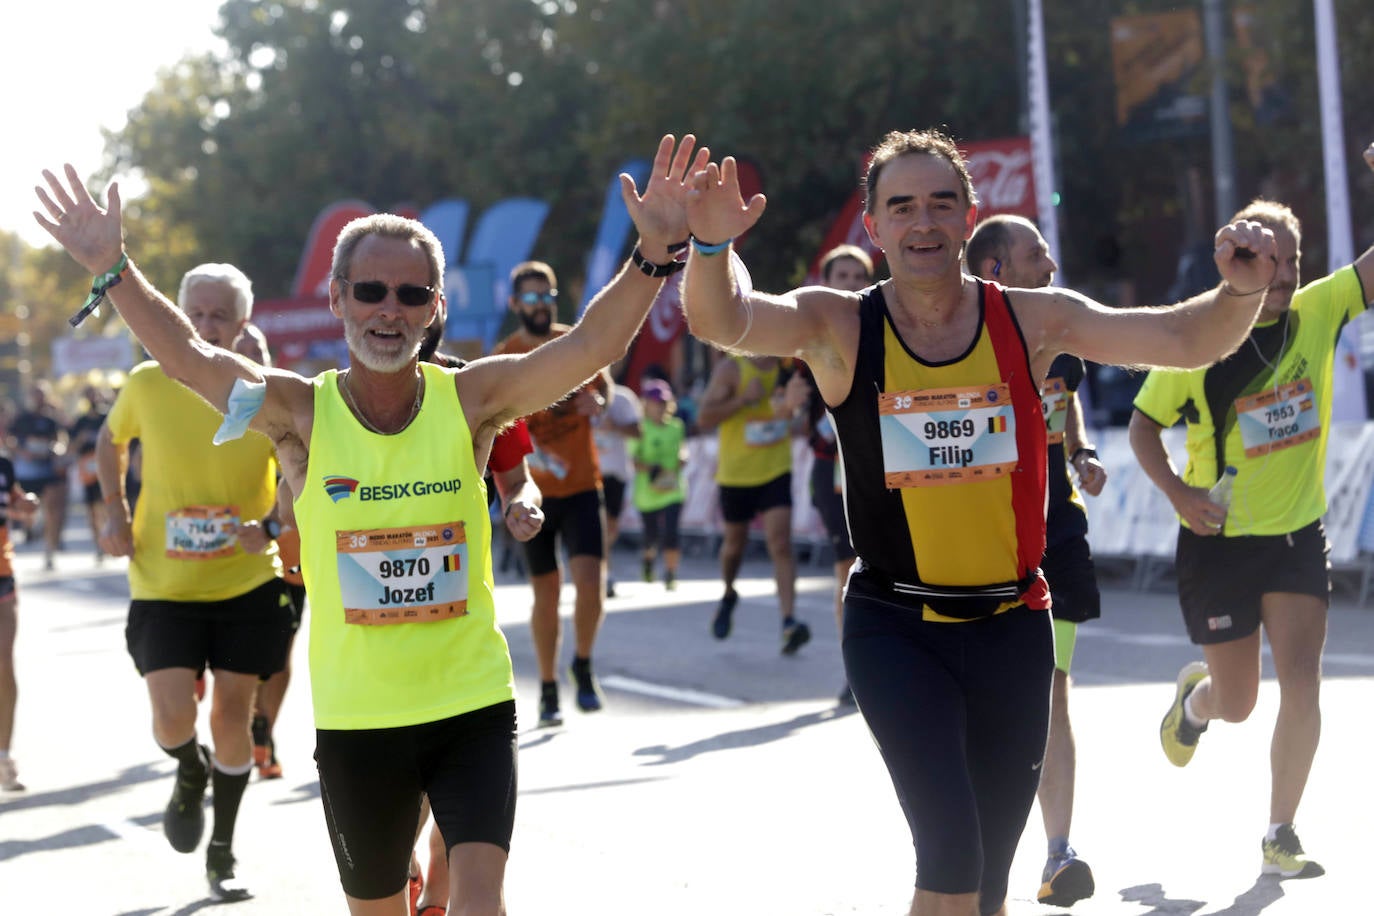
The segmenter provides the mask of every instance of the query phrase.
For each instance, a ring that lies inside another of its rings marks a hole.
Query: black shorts
[[[601,488],[597,488],[561,498],[545,497],[542,504],[545,520],[540,532],[524,545],[527,565],[531,576],[551,573],[558,569],[557,541],[560,537],[568,557],[582,556],[605,557],[604,513]]]
[[[17,599],[17,585],[14,576],[0,576],[0,601],[10,599],[8,600]]]
[[[644,545],[646,549],[656,546],[663,550],[680,550],[680,518],[683,503],[674,503],[657,510],[641,512]]]
[[[771,509],[781,507],[792,508],[791,472],[789,471],[761,485],[748,487],[719,486],[719,500],[723,519],[726,523],[747,524],[757,516]]]
[[[89,507],[99,503],[102,498],[102,489],[98,482],[83,485],[83,496],[84,504]]]
[[[1197,644],[1216,644],[1244,638],[1257,630],[1261,620],[1261,600],[1264,594],[1281,592],[1309,595],[1328,603],[1331,585],[1328,542],[1320,519],[1288,535],[1260,536],[1199,536],[1181,525],[1176,550],[1176,566],[1180,604],[1191,641]]]
[[[981,893],[980,913],[995,913],[1006,897],[1010,867],[1037,791],[1048,726],[1054,651],[1050,615],[1021,606],[991,617],[961,622],[923,621],[920,602],[882,589],[865,576],[852,576],[845,595],[842,646],[846,673],[860,710],[872,732],[908,821],[917,854],[917,889],[950,894]]]
[[[604,506],[607,519],[614,519],[619,517],[623,509],[626,486],[625,480],[617,476],[602,475],[602,486],[604,498]]]
[[[210,669],[268,677],[284,668],[294,632],[292,603],[284,581],[277,577],[240,596],[219,602],[187,602],[156,600],[131,600],[125,642],[140,674],[170,668]]]
[[[422,792],[429,796],[432,813],[449,849],[462,842],[488,842],[509,851],[514,821],[517,781],[517,742],[515,702],[509,701],[464,714],[425,724],[397,728],[360,730],[317,730],[316,760],[325,815],[343,888],[347,895],[364,900],[389,897],[405,886],[418,823]]]
[[[835,460],[816,458],[813,463],[810,479],[811,501],[821,517],[837,562],[854,559],[855,554],[850,539],[842,492],[837,491],[835,484]]]
[[[54,475],[20,479],[19,478],[18,483],[23,490],[41,496],[48,487],[61,483],[61,477]]]
[[[1101,602],[1091,550],[1085,537],[1069,537],[1048,547],[1040,566],[1050,588],[1052,599],[1052,612],[1054,619],[1077,623],[1100,617]]]

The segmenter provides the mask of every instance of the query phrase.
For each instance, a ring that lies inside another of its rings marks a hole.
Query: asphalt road
[[[592,716],[569,709],[563,729],[536,731],[534,667],[527,624],[528,590],[512,573],[501,574],[498,598],[519,681],[521,722],[520,799],[506,894],[513,914],[905,914],[915,867],[904,822],[861,716],[835,708],[842,677],[826,566],[803,565],[798,604],[816,638],[795,657],[780,656],[774,591],[765,559],[747,562],[733,636],[717,643],[707,629],[720,588],[712,557],[690,556],[677,592],[639,581],[635,552],[622,548],[614,557],[619,596],[610,602],[596,657],[609,708]],[[1309,851],[1329,869],[1321,880],[1281,882],[1259,876],[1259,842],[1267,823],[1269,735],[1277,703],[1277,685],[1267,679],[1249,723],[1213,726],[1187,770],[1170,767],[1158,747],[1157,731],[1178,667],[1199,655],[1185,638],[1171,592],[1135,592],[1107,582],[1103,619],[1080,628],[1072,705],[1079,755],[1074,844],[1096,872],[1098,893],[1070,910],[1078,914],[1227,914],[1243,916],[1374,912],[1364,880],[1372,839],[1367,708],[1374,691],[1374,614],[1339,594],[1329,622],[1323,742],[1297,827]],[[0,913],[191,914],[216,905],[206,897],[202,856],[173,853],[159,831],[174,764],[152,742],[146,694],[122,646],[127,595],[121,562],[96,567],[76,533],[54,573],[42,573],[39,553],[21,548],[19,666],[21,693],[14,749],[28,792],[0,794]],[[240,915],[345,912],[319,807],[302,639],[294,683],[276,733],[285,778],[249,784],[235,851],[258,896],[230,908]],[[1038,812],[1034,810],[1012,873],[1012,914],[1063,913],[1034,903],[1045,846]]]

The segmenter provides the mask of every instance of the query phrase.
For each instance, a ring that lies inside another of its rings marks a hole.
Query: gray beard
[[[352,358],[370,370],[379,373],[394,373],[406,368],[416,359],[424,334],[416,335],[395,355],[378,353],[373,350],[373,341],[368,338],[364,328],[345,319],[344,324],[346,342]]]

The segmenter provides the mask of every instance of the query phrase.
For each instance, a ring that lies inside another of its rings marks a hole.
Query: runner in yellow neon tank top
[[[1318,877],[1323,866],[1307,858],[1293,824],[1318,746],[1320,675],[1330,589],[1328,546],[1321,520],[1326,510],[1324,483],[1326,441],[1330,428],[1334,348],[1343,326],[1364,311],[1374,294],[1374,247],[1347,266],[1299,289],[1301,226],[1284,205],[1256,199],[1238,215],[1266,224],[1276,234],[1280,268],[1257,323],[1241,349],[1214,367],[1187,373],[1151,373],[1136,398],[1129,436],[1142,468],[1173,504],[1180,518],[1176,563],[1181,607],[1190,638],[1202,647],[1206,663],[1192,662],[1179,673],[1174,697],[1160,726],[1161,743],[1169,761],[1185,767],[1210,721],[1244,722],[1254,709],[1261,675],[1261,624],[1271,646],[1281,699],[1272,739],[1269,829],[1261,844],[1263,872],[1287,877]],[[1161,443],[1162,429],[1182,419],[1187,423],[1188,466],[1180,477]],[[1238,468],[1230,512],[1210,502],[1208,491],[1227,464]],[[1373,143],[1364,158],[1374,168]]]
[[[844,650],[849,680],[908,813],[920,864],[912,913],[1003,914],[1009,865],[1034,796],[1044,746],[1053,651],[1045,585],[1036,571],[1044,545],[1045,432],[1038,390],[1054,357],[1067,351],[1102,363],[1204,365],[1237,346],[1253,321],[1272,269],[1273,235],[1247,222],[1218,231],[1216,259],[1232,296],[1214,291],[1167,309],[1108,309],[1065,290],[1013,290],[1007,295],[962,273],[960,255],[978,217],[970,179],[953,141],[936,131],[893,132],[873,151],[868,172],[865,224],[871,239],[886,255],[893,279],[863,294],[808,287],[781,296],[740,293],[720,254],[758,219],[766,205],[761,195],[744,202],[732,158],[696,174],[688,201],[688,222],[695,240],[685,283],[685,309],[695,335],[731,349],[804,359],[811,368],[838,432],[851,534],[859,560],[846,592]],[[957,554],[941,549],[940,529],[967,546]],[[918,548],[932,544],[937,560],[928,566]],[[1255,252],[1258,258],[1236,258],[1238,248]]]
[[[724,590],[712,622],[712,633],[718,639],[727,639],[732,629],[732,616],[738,597],[734,584],[744,557],[750,525],[760,517],[776,586],[781,625],[781,653],[791,656],[810,639],[809,625],[795,618],[795,563],[792,544],[792,430],[805,390],[799,379],[793,384],[781,385],[782,371],[778,358],[729,356],[717,361],[700,401],[698,424],[704,428],[718,427],[718,458],[715,476],[724,531],[719,559]]]
[[[426,792],[448,845],[453,910],[492,915],[504,911],[503,888],[515,800],[515,718],[509,658],[492,618],[488,515],[470,495],[481,490],[475,459],[509,421],[548,406],[625,352],[672,267],[669,248],[686,237],[684,177],[706,166],[707,151],[663,137],[643,196],[628,175],[621,177],[623,199],[640,235],[632,260],[590,303],[578,325],[557,340],[522,355],[478,359],[458,371],[416,366],[420,342],[439,309],[444,271],[442,247],[419,222],[384,213],[346,225],[336,245],[330,287],[330,310],[343,321],[352,368],[314,381],[280,369],[264,369],[229,351],[207,345],[132,264],[120,268],[108,295],[141,342],[168,369],[225,414],[225,434],[256,428],[272,438],[297,501],[305,573],[312,602],[312,644],[347,654],[346,671],[312,651],[325,670],[312,670],[322,799],[349,910],[356,916],[403,911],[420,794]],[[39,221],[89,272],[102,277],[121,262],[123,238],[118,187],[108,189],[109,210],[98,207],[72,167],[63,181],[46,171]],[[403,673],[391,673],[399,649],[410,652],[403,664],[424,669],[420,691],[407,690]],[[439,455],[419,455],[415,448],[439,442],[438,423],[451,432]],[[400,705],[393,711],[364,696],[369,682]],[[455,652],[477,666],[435,664]],[[338,466],[319,463],[311,447],[325,449]],[[327,441],[314,438],[316,422],[328,426]]]

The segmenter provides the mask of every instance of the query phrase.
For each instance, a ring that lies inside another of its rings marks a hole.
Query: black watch
[[[262,523],[262,528],[270,540],[275,541],[279,539],[282,529],[280,522],[272,518],[265,518]]]
[[[1079,447],[1073,453],[1070,459],[1070,464],[1075,464],[1080,457],[1085,457],[1093,459],[1098,459],[1098,454],[1094,447]]]
[[[645,275],[652,278],[664,278],[676,273],[685,267],[685,261],[674,259],[665,264],[660,264],[646,260],[637,245],[631,251],[631,261],[638,270]]]

